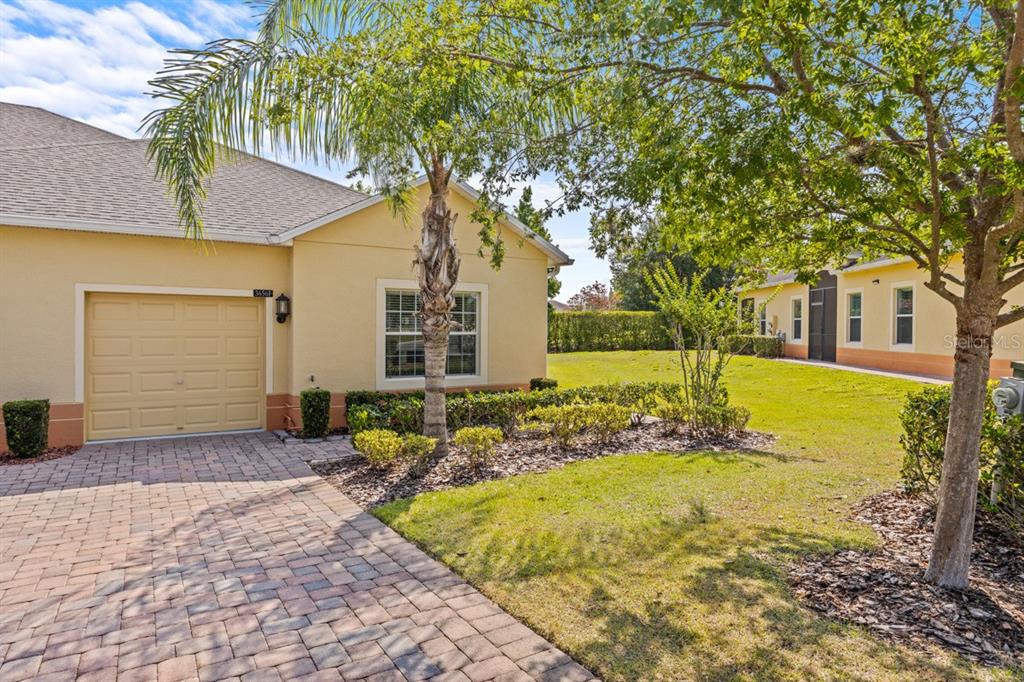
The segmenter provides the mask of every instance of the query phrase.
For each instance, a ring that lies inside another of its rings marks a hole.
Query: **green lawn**
[[[968,667],[955,657],[894,647],[857,628],[822,619],[793,600],[782,577],[785,563],[802,554],[873,543],[872,532],[844,519],[849,507],[860,498],[896,484],[899,465],[897,410],[904,394],[920,385],[910,381],[741,357],[731,363],[727,378],[732,399],[752,409],[752,428],[773,432],[780,439],[771,453],[708,452],[680,455],[659,453],[610,457],[576,464],[544,474],[522,476],[399,501],[376,511],[378,516],[449,565],[510,611],[608,680],[945,679],[1005,678],[1011,673]],[[669,352],[555,354],[549,357],[549,374],[565,386],[621,380],[672,379],[678,370],[678,357]]]

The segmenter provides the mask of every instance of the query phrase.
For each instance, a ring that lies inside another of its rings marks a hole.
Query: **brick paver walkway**
[[[372,517],[310,471],[304,460],[345,455],[345,443],[285,446],[269,434],[241,435],[86,446],[73,456],[40,464],[0,467],[0,681],[41,680],[245,680],[312,679],[335,680],[588,680],[589,673],[445,568]]]

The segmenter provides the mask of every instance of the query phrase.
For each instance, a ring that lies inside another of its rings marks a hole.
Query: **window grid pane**
[[[848,341],[857,343],[861,341],[861,320],[859,317],[853,318],[851,317],[849,321],[849,336]]]
[[[420,315],[421,299],[418,291],[385,291],[385,377],[390,378],[421,377],[425,375],[425,356]],[[456,293],[454,297],[453,314],[453,327],[450,333],[446,371],[448,375],[477,375],[478,295],[471,293]]]

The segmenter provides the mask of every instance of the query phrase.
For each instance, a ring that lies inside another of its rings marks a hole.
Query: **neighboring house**
[[[752,317],[762,334],[782,334],[785,340],[784,354],[789,357],[813,359],[841,364],[949,378],[953,373],[953,356],[956,345],[955,311],[951,305],[926,287],[927,274],[908,259],[881,258],[867,261],[854,260],[840,268],[824,271],[813,286],[797,284],[792,273],[771,276],[758,288],[740,293],[741,312]],[[992,377],[1010,376],[1010,361],[1024,359],[1024,324],[1023,320],[998,330],[993,341]],[[1024,305],[1024,287],[1016,287],[1007,294],[1008,306]],[[962,264],[951,264],[951,272],[962,271]]]
[[[205,215],[208,244],[198,245],[182,238],[174,205],[146,160],[146,141],[127,139],[37,108],[0,104],[0,401],[28,398],[51,399],[51,444],[75,444],[90,440],[297,426],[299,391],[314,385],[332,390],[333,423],[343,418],[344,392],[359,389],[399,390],[423,387],[423,353],[417,317],[418,298],[412,248],[419,238],[418,210],[408,226],[392,215],[383,200],[254,156],[220,167],[211,181]],[[470,222],[475,191],[459,182],[451,195],[462,259],[455,316],[461,327],[451,335],[448,385],[455,387],[522,387],[546,370],[547,274],[572,260],[509,216],[499,223],[507,237],[508,251],[500,271],[478,256],[478,227]],[[289,298],[290,314],[278,321],[275,307],[282,294]],[[423,206],[428,190],[422,180],[415,185]]]

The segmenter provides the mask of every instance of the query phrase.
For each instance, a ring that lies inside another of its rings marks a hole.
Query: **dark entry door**
[[[809,287],[809,300],[810,306],[808,358],[831,362],[836,361],[837,329],[837,276],[822,272],[817,283]]]

